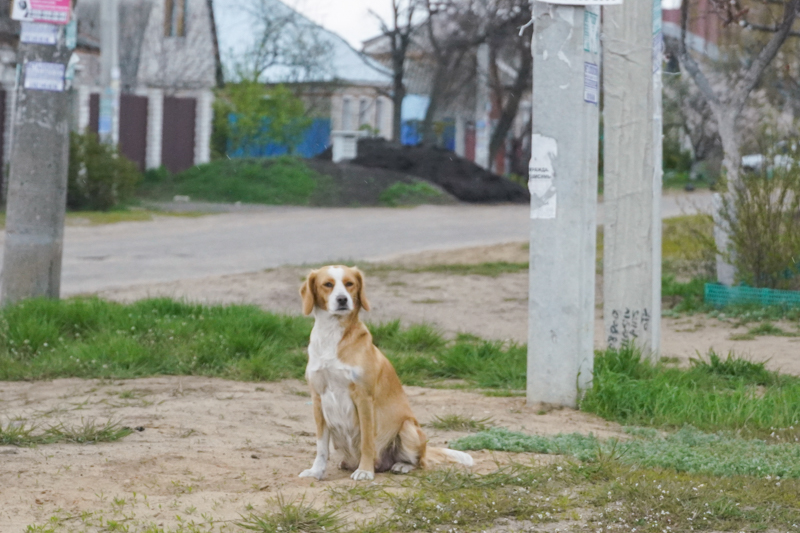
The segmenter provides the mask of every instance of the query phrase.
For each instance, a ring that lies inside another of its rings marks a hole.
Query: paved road
[[[344,209],[285,207],[265,207],[196,218],[164,217],[157,220],[88,227],[70,227],[66,228],[62,277],[62,294],[67,295],[116,287],[255,271],[287,264],[305,264],[352,260],[377,260],[400,254],[425,250],[455,248],[524,240],[528,238],[528,207],[517,205],[484,206],[459,205],[455,206],[424,206],[407,209],[370,208]],[[666,196],[661,214],[665,217],[675,216],[692,208],[683,196]],[[699,194],[690,197],[700,208],[708,205],[707,195]],[[601,206],[597,221],[603,223]]]

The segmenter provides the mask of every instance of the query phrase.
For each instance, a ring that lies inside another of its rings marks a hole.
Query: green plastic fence
[[[704,294],[705,302],[719,308],[735,304],[758,304],[764,306],[800,307],[800,291],[790,291],[740,286],[730,287],[721,284],[707,283],[704,288]]]

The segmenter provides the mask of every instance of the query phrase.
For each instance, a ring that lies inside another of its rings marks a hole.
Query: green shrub
[[[419,181],[410,184],[399,182],[395,183],[383,191],[378,199],[382,204],[393,207],[403,205],[414,205],[426,203],[436,203],[445,197],[440,190],[426,182]]]
[[[88,132],[84,134],[71,133],[68,173],[67,206],[71,209],[80,210],[108,210],[131,198],[139,181],[142,177],[135,164],[122,155],[118,148],[100,142],[96,134]]]
[[[755,287],[789,290],[800,290],[800,162],[800,151],[788,155],[795,161],[788,169],[778,165],[774,168],[765,168],[762,172],[745,174],[734,188],[732,196],[724,199],[721,215],[723,225],[730,229],[731,249],[723,251],[733,263],[736,268],[738,282]]]
[[[216,202],[232,202],[259,203],[275,205],[308,205],[318,184],[319,175],[298,159],[290,156],[282,156],[277,158],[261,159],[224,159],[196,166],[172,177],[171,189],[167,197],[177,194],[187,195],[194,199]],[[166,185],[171,185],[167,179]]]

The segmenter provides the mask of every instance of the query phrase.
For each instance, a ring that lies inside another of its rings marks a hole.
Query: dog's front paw
[[[401,462],[397,462],[391,467],[391,471],[396,474],[407,474],[414,469],[414,465],[407,463]]]
[[[374,472],[358,469],[351,476],[352,479],[357,481],[364,480],[374,480]]]
[[[312,477],[318,480],[322,480],[324,476],[324,470],[316,470],[312,468],[303,471],[299,475],[300,478],[307,477]]]

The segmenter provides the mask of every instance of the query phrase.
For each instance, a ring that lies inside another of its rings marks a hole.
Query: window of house
[[[346,131],[350,131],[353,129],[352,118],[352,101],[350,97],[346,97],[343,99],[342,114],[342,130]]]
[[[164,35],[170,37],[186,37],[186,32],[187,4],[188,0],[165,0],[165,18]]]
[[[369,101],[365,98],[361,98],[359,104],[359,127],[370,124],[369,115]]]

